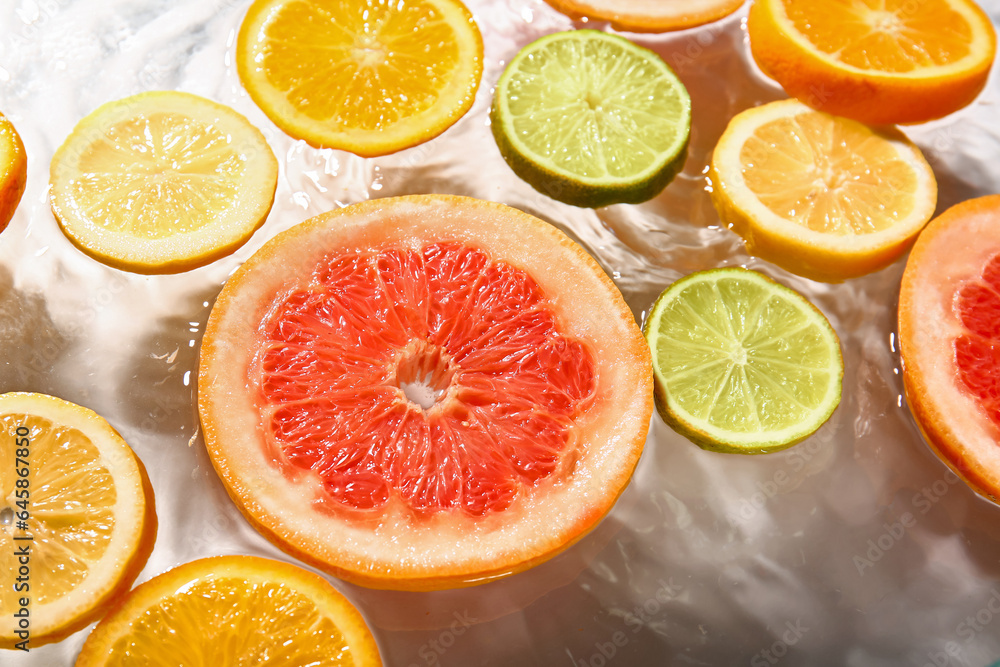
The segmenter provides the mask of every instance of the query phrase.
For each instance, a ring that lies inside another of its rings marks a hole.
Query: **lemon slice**
[[[360,613],[323,578],[291,564],[253,556],[224,556],[197,560],[175,568],[138,586],[89,634],[75,667],[133,667],[137,665],[210,665],[222,667],[253,667],[264,665],[327,667],[376,667],[381,665],[377,646]]]
[[[0,114],[0,231],[4,230],[12,217],[23,194],[26,185],[27,169],[26,153],[22,142],[14,127],[6,117]]]
[[[739,268],[723,268],[694,273],[672,284],[657,298],[643,330],[652,352],[656,406],[664,420],[680,433],[705,449],[722,452],[754,454],[782,450],[808,437],[829,419],[840,401],[843,365],[838,337],[825,316],[803,296],[757,272]]]
[[[0,647],[29,649],[60,640],[96,619],[130,587],[148,559],[155,538],[156,522],[152,491],[143,465],[113,428],[93,411],[53,397],[30,393],[0,394],[0,567],[5,583],[0,592]]]
[[[491,127],[500,152],[515,173],[540,192],[560,201],[582,207],[598,207],[616,203],[638,203],[654,197],[675,177],[684,164],[690,132],[691,100],[683,84],[659,55],[620,37],[592,30],[578,30],[547,35],[523,48],[508,65],[497,84],[491,115]]]
[[[802,276],[821,281],[836,282],[878,271],[899,259],[934,213],[938,190],[933,172],[917,147],[895,128],[871,128],[858,122],[818,112],[794,100],[783,100],[747,110],[734,117],[718,142],[710,162],[711,198],[723,222],[743,237],[749,252]]]
[[[457,0],[409,0],[405,2],[374,2],[370,0],[257,0],[250,6],[238,35],[236,58],[239,75],[249,94],[274,123],[290,135],[314,146],[347,150],[366,157],[384,155],[427,141],[443,132],[466,113],[473,103],[483,69],[483,42],[469,9]]]
[[[201,266],[238,249],[264,221],[272,205],[277,182],[277,161],[262,134],[241,115],[227,107],[193,94],[156,90],[103,105],[82,120],[56,152],[51,163],[51,206],[58,221],[68,238],[88,255],[117,268],[142,273],[173,273]]]

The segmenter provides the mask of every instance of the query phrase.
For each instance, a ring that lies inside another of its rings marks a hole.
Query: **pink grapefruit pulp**
[[[975,490],[995,501],[1000,500],[1000,196],[995,195],[966,201],[947,210],[924,229],[910,254],[902,280],[899,307],[899,337],[907,401],[919,427],[936,453]]]
[[[958,316],[967,331],[955,339],[955,354],[959,375],[964,385],[978,400],[993,424],[1000,428],[1000,247],[986,263],[979,278],[964,281],[958,292],[955,305]]]
[[[617,289],[593,259],[555,228],[515,209],[458,196],[414,196],[367,202],[314,218],[274,238],[231,277],[216,303],[203,341],[198,401],[209,453],[232,498],[253,524],[286,551],[340,577],[377,588],[426,589],[476,584],[521,570],[562,551],[598,523],[627,484],[642,449],[652,407],[649,357],[637,325]]]

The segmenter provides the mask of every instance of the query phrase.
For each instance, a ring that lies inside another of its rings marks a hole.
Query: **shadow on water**
[[[375,625],[387,631],[398,632],[417,632],[451,628],[458,618],[466,619],[468,625],[489,623],[524,610],[549,593],[570,584],[608,549],[614,549],[616,541],[625,533],[625,525],[616,517],[617,511],[625,511],[638,500],[630,488],[625,490],[611,514],[598,524],[596,528],[564,552],[528,570],[508,577],[472,587],[428,592],[410,592],[372,589],[350,585],[352,598],[361,602]]]
[[[125,419],[141,432],[174,436],[188,440],[198,431],[198,420],[196,404],[197,390],[198,357],[202,338],[211,307],[220,290],[217,284],[187,295],[177,303],[171,315],[161,317],[155,326],[149,327],[129,352],[131,357],[124,367],[131,370],[131,374],[118,384],[119,399],[123,407]]]
[[[8,268],[0,265],[0,392],[27,391],[55,394],[55,387],[53,370],[65,355],[72,342],[72,335],[59,330],[52,320],[43,295],[17,289],[14,285],[13,275]]]

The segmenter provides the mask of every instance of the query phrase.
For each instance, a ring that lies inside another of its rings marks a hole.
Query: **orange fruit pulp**
[[[930,445],[949,466],[977,491],[995,501],[1000,500],[1000,194],[959,203],[931,221],[918,238],[907,262],[901,285],[898,316],[900,348],[907,401],[915,419]]]
[[[616,30],[639,32],[662,32],[687,29],[723,18],[736,11],[743,4],[743,0],[545,0],[549,5],[575,19],[584,18],[609,21]]]
[[[894,127],[872,128],[856,121],[816,111],[791,98],[748,109],[732,118],[713,153],[709,175],[712,184],[711,197],[722,221],[743,237],[749,252],[793,272],[815,280],[838,282],[882,269],[901,257],[934,213],[938,192],[934,173],[916,145]]]
[[[260,531],[291,553],[338,576],[376,588],[429,589],[475,584],[521,570],[562,550],[592,528],[624,489],[642,448],[652,409],[650,356],[633,317],[611,281],[589,255],[548,224],[507,207],[460,197],[416,196],[366,202],[309,221],[272,240],[229,280],[213,309],[203,344],[199,382],[199,404],[208,450],[231,496]]]
[[[358,610],[323,578],[292,564],[253,556],[220,556],[191,561],[159,575],[135,588],[99,623],[85,641],[75,667],[133,667],[137,665],[213,665],[236,667],[263,665],[307,665],[315,667],[378,667],[382,664],[375,641]]]
[[[20,137],[14,127],[6,117],[0,114],[0,231],[4,230],[13,216],[25,189],[27,176],[27,164],[25,148]]]
[[[989,17],[972,0],[836,0],[755,0],[751,7],[747,25],[752,55],[765,74],[776,80],[791,95],[816,109],[871,124],[919,123],[942,117],[972,103],[985,84],[996,52],[996,34]]]
[[[250,6],[238,36],[236,58],[239,76],[251,97],[277,126],[289,134],[314,146],[347,150],[366,157],[385,155],[436,137],[459,119],[472,106],[483,68],[483,42],[472,15],[460,0],[410,0],[401,3],[378,0],[257,0]]]
[[[157,529],[153,492],[143,464],[109,423],[91,410],[54,397],[36,393],[16,392],[0,394],[0,450],[4,463],[0,467],[0,567],[5,585],[0,592],[0,648],[28,650],[61,640],[99,618],[127,592],[151,555]]]

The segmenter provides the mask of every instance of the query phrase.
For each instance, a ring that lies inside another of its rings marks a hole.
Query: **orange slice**
[[[195,95],[171,91],[154,91],[107,103],[84,118],[55,153],[51,165],[51,207],[66,236],[85,253],[116,268],[142,273],[174,273],[204,265],[236,250],[263,224],[272,205],[277,183],[278,164],[263,135],[241,115],[227,107]]]
[[[384,155],[415,145],[437,136],[459,119],[472,106],[483,68],[483,42],[471,14],[459,0],[414,0],[403,3],[368,0],[255,0],[244,19],[237,42],[237,68],[248,93],[274,123],[290,135],[317,147],[339,148],[364,156]]]
[[[942,117],[972,103],[985,84],[996,52],[996,34],[988,16],[971,0],[834,0],[755,0],[749,12],[748,27],[752,55],[763,71],[778,82],[791,95],[817,109],[872,124],[918,123]]]
[[[1000,194],[958,203],[933,220],[918,238],[905,266],[899,299],[898,324],[906,399],[915,419],[933,450],[974,489],[996,502],[1000,502]]]
[[[159,575],[135,588],[88,636],[75,667],[110,667],[160,664],[247,667],[262,665],[306,665],[318,667],[377,667],[381,666],[377,645],[360,613],[322,577],[288,563],[250,556],[222,556],[192,561]]]
[[[0,395],[0,572],[5,574],[0,596],[0,648],[30,649],[60,640],[99,618],[130,586],[144,566],[155,541],[156,523],[152,490],[143,465],[115,430],[103,419],[86,408],[42,394],[12,393]]]
[[[584,18],[609,21],[616,30],[636,32],[662,32],[686,29],[721,19],[736,11],[743,4],[743,0],[545,0],[549,5],[575,19]]]
[[[27,169],[26,152],[20,137],[14,127],[6,117],[0,114],[0,233],[4,230],[13,216],[23,194],[26,185]]]
[[[563,550],[595,526],[625,488],[644,444],[653,406],[650,355],[639,328],[616,287],[590,256],[555,228],[531,216],[497,204],[454,196],[414,196],[370,201],[313,218],[270,241],[229,279],[212,310],[200,354],[199,407],[208,453],[233,499],[256,528],[286,551],[337,576],[374,588],[431,589],[477,584],[522,570]]]
[[[938,187],[932,170],[916,146],[895,128],[874,129],[857,122],[813,110],[794,100],[783,100],[744,111],[733,118],[715,148],[710,166],[711,196],[721,219],[744,238],[749,252],[797,274],[817,280],[835,282],[857,277],[886,267],[901,256],[934,213]]]

